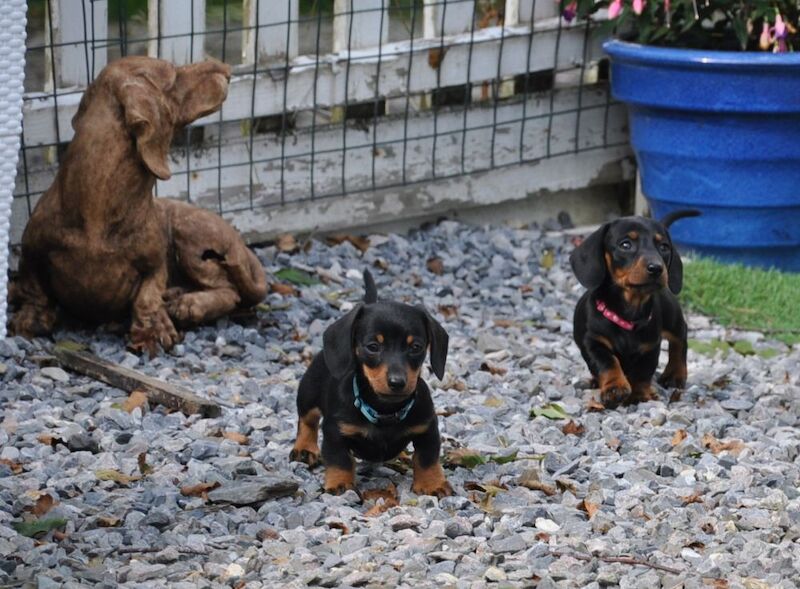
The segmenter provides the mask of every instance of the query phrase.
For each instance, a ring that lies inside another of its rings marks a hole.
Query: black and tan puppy
[[[318,429],[322,418],[323,437],[321,459],[325,466],[324,491],[337,494],[355,488],[355,472],[353,456],[372,462],[382,462],[396,457],[410,442],[414,445],[412,490],[419,494],[445,496],[453,493],[439,462],[440,438],[437,419],[428,386],[419,374],[429,349],[432,369],[438,378],[443,378],[449,336],[424,308],[379,299],[371,273],[364,271],[365,291],[364,301],[330,326],[323,334],[323,351],[316,356],[300,382],[297,400],[299,418],[297,438],[290,455],[290,459],[304,462],[312,467],[319,463]]]
[[[571,254],[570,261],[576,277],[588,290],[577,303],[574,316],[574,338],[601,392],[601,400],[608,409],[622,403],[634,403],[656,398],[651,382],[658,364],[662,336],[670,342],[668,363],[659,380],[661,386],[683,388],[686,382],[687,328],[676,294],[682,290],[683,272],[681,258],[673,246],[668,230],[669,225],[678,219],[698,215],[698,211],[687,210],[673,212],[660,222],[642,217],[625,217],[605,224],[584,240]]]

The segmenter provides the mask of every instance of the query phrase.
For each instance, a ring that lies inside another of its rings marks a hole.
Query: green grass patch
[[[797,310],[800,299],[800,274],[788,273],[724,264],[709,259],[697,258],[684,265],[684,287],[680,297],[687,308],[714,317],[722,324],[734,328],[766,332],[789,344],[800,342],[800,315]]]

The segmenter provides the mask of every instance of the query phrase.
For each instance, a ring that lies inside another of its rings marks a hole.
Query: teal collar
[[[377,411],[362,399],[358,385],[356,376],[354,374],[353,382],[354,405],[362,414],[367,420],[376,425],[393,424],[399,423],[407,417],[415,402],[415,395],[398,411],[390,414],[382,414]]]

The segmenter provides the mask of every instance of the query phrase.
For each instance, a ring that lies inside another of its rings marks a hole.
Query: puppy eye
[[[375,354],[380,352],[381,350],[381,346],[379,343],[375,342],[371,342],[367,344],[366,343],[365,349],[370,353]]]
[[[668,253],[671,249],[669,245],[670,244],[664,243],[663,242],[659,244],[659,249],[661,252]]]
[[[423,352],[424,348],[422,344],[418,342],[413,342],[409,347],[409,351],[413,354],[417,354]]]
[[[633,242],[629,239],[623,239],[618,245],[619,248],[623,250],[630,250],[633,246]]]

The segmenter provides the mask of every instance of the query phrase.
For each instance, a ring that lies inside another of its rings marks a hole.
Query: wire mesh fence
[[[37,199],[54,179],[60,154],[73,135],[70,122],[85,87],[108,61],[128,55],[152,55],[182,64],[213,57],[235,67],[228,98],[221,111],[186,127],[176,138],[171,153],[172,178],[157,183],[156,194],[191,201],[231,217],[240,212],[257,218],[261,210],[448,179],[567,155],[627,145],[625,113],[607,94],[607,69],[591,23],[565,21],[560,15],[555,0],[106,0],[29,0],[24,125],[12,220],[12,243],[18,243],[25,223]]]

